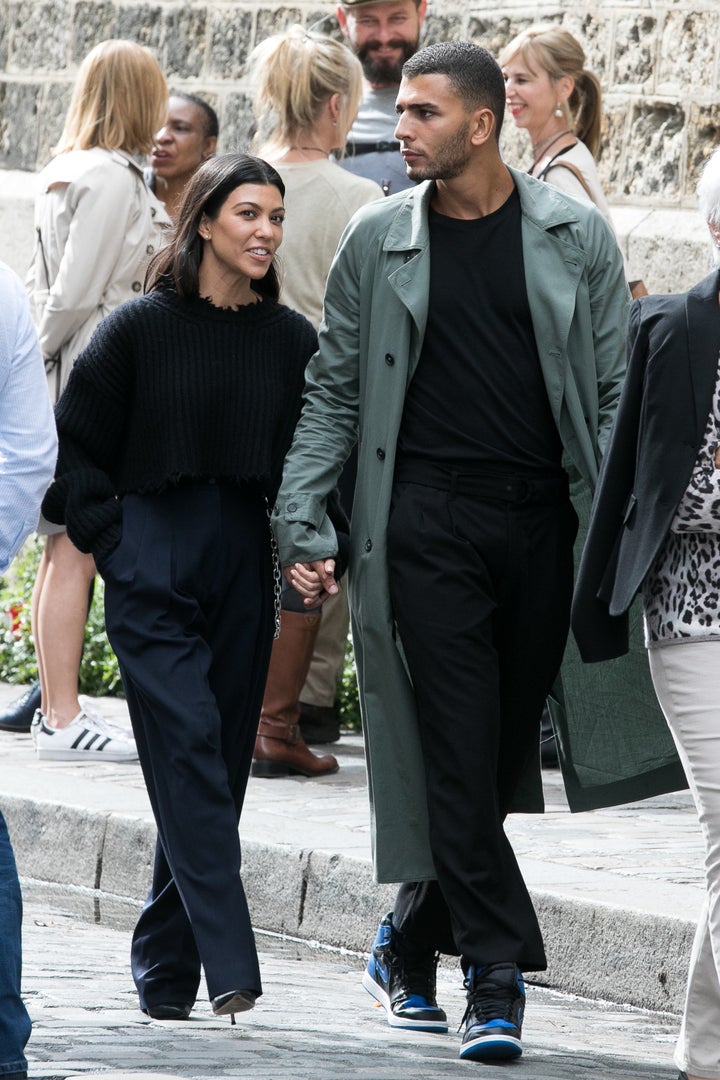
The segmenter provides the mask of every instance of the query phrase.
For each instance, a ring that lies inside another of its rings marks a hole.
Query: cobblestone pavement
[[[458,1061],[458,1027],[465,1003],[456,973],[439,972],[439,999],[448,1011],[452,1033],[443,1036],[393,1031],[358,982],[363,958],[333,953],[263,935],[259,940],[265,994],[254,1011],[238,1017],[237,1025],[212,1017],[207,1001],[199,1001],[188,1023],[154,1023],[139,1012],[128,966],[129,934],[78,920],[33,898],[26,906],[24,940],[24,991],[35,1028],[28,1049],[31,1080],[63,1080],[96,1077],[106,1080],[209,1080],[230,1077],[245,1080],[404,1080],[469,1076],[473,1069],[483,1078],[510,1074],[520,1080],[601,1080],[675,1080],[671,1058],[678,1020],[675,1016],[626,1009],[529,988],[523,1058],[510,1066],[486,1066]]]

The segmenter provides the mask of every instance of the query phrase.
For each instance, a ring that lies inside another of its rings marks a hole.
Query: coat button
[[[388,353],[385,356],[385,361],[388,366],[393,366],[395,362],[394,356]]]
[[[381,448],[376,449],[376,454],[379,460],[384,460],[386,455],[384,450]]]
[[[150,244],[148,244],[146,248],[146,253],[149,254],[153,254],[155,250],[155,249],[154,245]]]
[[[132,283],[132,291],[136,293],[140,292],[142,288],[142,286],[141,282],[137,281],[136,281]]]
[[[287,512],[292,514],[296,512],[298,508],[297,504],[294,502],[292,502],[288,504],[287,508]]]
[[[368,539],[365,543],[365,549],[368,553],[372,550],[373,544],[372,540]]]

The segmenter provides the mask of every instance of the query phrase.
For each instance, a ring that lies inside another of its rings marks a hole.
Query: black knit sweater
[[[304,317],[271,299],[234,309],[220,309],[203,299],[184,299],[166,288],[120,306],[102,322],[76,362],[56,411],[59,440],[57,475],[44,500],[43,512],[50,521],[65,524],[73,544],[100,559],[116,545],[120,534],[121,508],[116,495],[159,491],[184,478],[221,478],[258,487],[272,505],[300,410],[305,366],[318,345],[315,331]]]

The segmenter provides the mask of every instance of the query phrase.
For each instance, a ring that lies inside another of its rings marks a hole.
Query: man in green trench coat
[[[399,95],[397,132],[408,174],[419,186],[364,208],[347,227],[330,273],[318,353],[308,368],[305,407],[289,454],[274,518],[285,573],[309,602],[337,591],[332,574],[336,541],[324,507],[351,447],[358,441],[359,468],[352,524],[350,581],[354,638],[367,750],[377,879],[402,882],[393,913],[382,920],[363,984],[385,1007],[390,1025],[444,1032],[448,1021],[435,999],[436,952],[460,954],[469,999],[460,1056],[474,1061],[519,1056],[524,995],[522,972],[546,967],[536,915],[502,825],[509,809],[542,809],[537,735],[543,703],[557,674],[567,636],[576,517],[569,499],[569,473],[593,487],[621,390],[628,294],[613,233],[596,210],[505,166],[497,145],[505,99],[502,72],[486,50],[462,41],[423,48],[405,64]],[[673,749],[646,739],[642,751],[594,778],[605,796],[639,797],[678,785]],[[568,756],[573,740],[560,738],[561,755]],[[578,739],[583,762],[592,756]],[[566,777],[578,771],[568,759]]]

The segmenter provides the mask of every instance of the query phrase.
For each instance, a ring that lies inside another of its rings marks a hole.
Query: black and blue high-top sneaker
[[[525,993],[523,976],[515,963],[498,963],[481,967],[469,967],[464,983],[467,993],[467,1009],[463,1019],[464,1027],[460,1058],[470,1060],[487,1061],[517,1058],[522,1054],[521,1033],[525,1002]]]
[[[446,1013],[436,1004],[436,977],[437,955],[433,950],[416,950],[400,939],[392,924],[392,913],[388,913],[380,924],[368,963],[362,979],[362,986],[385,1008],[389,1025],[396,1028],[410,1028],[421,1031],[448,1032]]]

